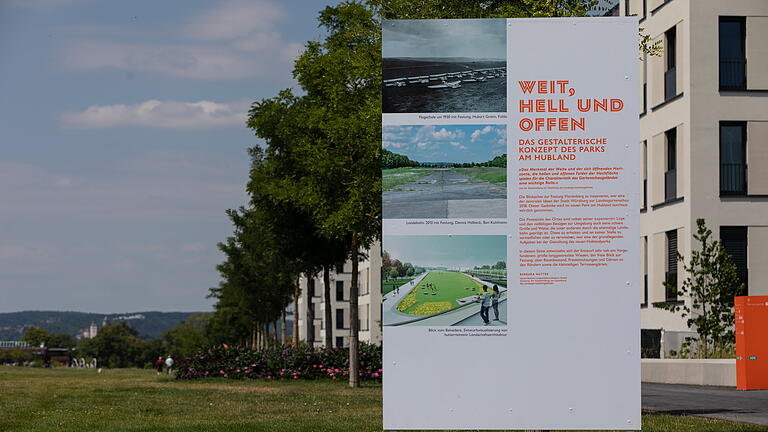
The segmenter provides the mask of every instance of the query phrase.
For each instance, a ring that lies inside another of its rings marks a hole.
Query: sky
[[[392,152],[407,156],[414,161],[423,162],[486,162],[506,152],[506,125],[447,125],[429,126],[383,126],[382,146]]]
[[[506,60],[506,23],[505,19],[481,20],[464,19],[466,20],[415,20],[385,21],[382,26],[382,50],[384,58],[408,57],[461,57]]]
[[[0,312],[27,310],[70,310],[106,313],[141,311],[210,311],[213,301],[204,297],[219,281],[215,266],[224,258],[215,246],[232,232],[224,210],[245,204],[248,163],[247,148],[260,142],[244,124],[250,103],[276,95],[280,89],[296,86],[291,76],[292,62],[306,41],[322,37],[315,19],[324,1],[194,1],[0,0]]]
[[[391,258],[411,263],[415,266],[432,267],[445,267],[461,270],[483,265],[492,265],[500,261],[506,262],[506,251],[507,247],[506,236],[490,235],[481,236],[461,235],[451,236],[383,236],[383,250],[389,253]]]

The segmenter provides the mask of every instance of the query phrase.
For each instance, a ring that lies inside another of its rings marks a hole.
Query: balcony
[[[747,191],[746,177],[746,172],[747,168],[745,164],[741,163],[720,163],[720,195],[746,195]]]
[[[676,170],[674,169],[665,172],[665,201],[669,201],[673,200],[677,198],[677,192],[676,185],[677,187]]]
[[[673,67],[665,72],[664,77],[665,87],[664,85],[665,93],[664,91],[665,98],[664,96],[665,102],[673,98],[677,95],[676,82],[676,67]]]
[[[746,90],[746,59],[737,59],[735,60],[720,60],[719,84],[721,90]]]

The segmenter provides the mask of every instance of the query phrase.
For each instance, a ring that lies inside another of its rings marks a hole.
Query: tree
[[[42,343],[44,347],[66,348],[73,348],[76,344],[73,338],[66,334],[60,334],[56,335],[48,332],[41,328],[37,327],[28,327],[25,331],[21,338],[21,341],[26,341],[30,346],[39,347]]]
[[[78,350],[82,355],[96,358],[99,364],[111,368],[132,367],[130,366],[141,367],[145,364],[142,356],[144,349],[145,342],[140,339],[137,331],[123,322],[118,322],[104,326],[98,333],[96,337],[88,339],[81,344]]]
[[[164,332],[162,338],[168,351],[175,355],[184,357],[192,355],[197,350],[211,344],[208,340],[206,332],[211,314],[207,313],[197,313],[191,315],[177,326]]]
[[[711,239],[711,230],[707,228],[704,219],[698,218],[697,223],[697,233],[692,237],[700,243],[700,249],[692,251],[688,264],[684,264],[684,258],[678,251],[677,260],[683,263],[687,276],[679,288],[675,285],[665,282],[665,288],[676,291],[678,296],[690,298],[690,302],[674,303],[654,303],[654,306],[676,313],[680,313],[683,318],[687,318],[687,325],[698,333],[698,337],[686,338],[684,348],[696,344],[700,358],[707,358],[717,350],[725,350],[735,342],[734,329],[734,297],[744,291],[744,286],[741,282],[736,268],[730,256],[719,241]]]

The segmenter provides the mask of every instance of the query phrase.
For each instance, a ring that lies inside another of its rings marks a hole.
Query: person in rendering
[[[172,374],[172,370],[174,363],[174,361],[171,355],[169,354],[166,359],[165,362],[165,364],[167,368],[168,375],[170,375]]]
[[[499,321],[499,312],[498,307],[500,296],[500,292],[498,287],[495,283],[492,288],[493,292],[491,296],[492,304],[493,311],[495,316],[494,321]]]
[[[156,369],[157,375],[161,375],[163,371],[163,366],[164,362],[162,356],[159,356],[155,363],[155,367]]]
[[[480,311],[480,315],[485,325],[490,325],[489,315],[489,311],[491,304],[491,300],[490,296],[488,292],[488,287],[483,284],[482,290],[478,298],[481,306]]]

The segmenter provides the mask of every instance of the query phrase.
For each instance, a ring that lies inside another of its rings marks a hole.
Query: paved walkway
[[[768,390],[742,391],[727,387],[715,387],[666,384],[642,383],[642,408],[662,413],[692,415],[726,420],[764,425],[768,426]]]
[[[435,169],[432,173],[420,178],[413,184],[398,185],[394,191],[384,191],[383,196],[383,217],[388,219],[393,218],[502,218],[506,217],[506,183],[492,184],[482,180],[457,173],[449,169]]]

